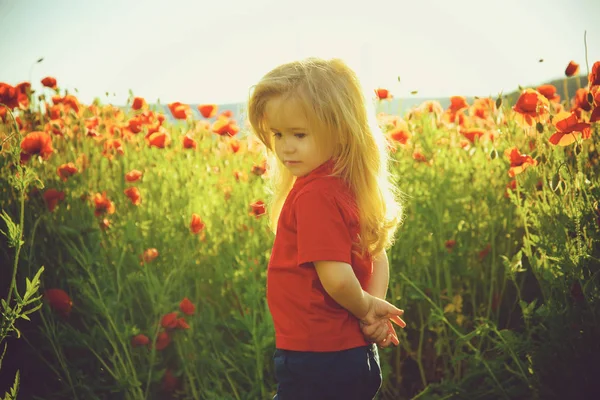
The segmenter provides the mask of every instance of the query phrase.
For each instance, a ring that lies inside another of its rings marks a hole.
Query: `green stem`
[[[422,361],[422,351],[424,339],[425,324],[422,312],[421,304],[419,302],[418,305],[420,321],[420,328],[419,343],[417,351],[417,361],[422,381],[423,387],[427,387],[427,380],[425,370]]]
[[[10,286],[8,293],[7,304],[10,304],[13,290],[13,288],[16,292],[16,277],[18,265],[18,262],[22,245],[24,218],[25,187],[21,185],[20,196],[20,206],[19,229],[19,236],[17,241],[15,259],[14,258],[13,271]]]

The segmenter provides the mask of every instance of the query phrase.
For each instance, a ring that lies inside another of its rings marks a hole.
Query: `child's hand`
[[[360,320],[361,331],[367,340],[374,342],[383,347],[387,347],[391,344],[397,345],[399,342],[393,326],[390,321],[395,323],[403,329],[406,324],[400,317],[404,312],[386,301],[369,295],[369,305],[367,313]]]
[[[367,341],[375,343],[383,348],[389,347],[391,345],[398,345],[399,341],[393,325],[389,319],[382,319],[373,324],[369,325],[360,322],[360,327],[364,337]]]

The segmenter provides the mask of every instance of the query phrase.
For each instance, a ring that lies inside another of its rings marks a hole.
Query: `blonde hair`
[[[362,88],[354,71],[339,59],[326,60],[318,58],[309,58],[280,65],[267,73],[256,85],[252,86],[248,104],[248,117],[253,132],[266,147],[273,198],[269,202],[271,228],[275,233],[282,206],[296,179],[277,158],[265,116],[266,107],[271,98],[280,97],[285,101],[292,98],[300,103],[306,114],[309,132],[318,132],[317,143],[321,145],[330,145],[335,149],[333,157],[336,161],[332,175],[341,177],[354,193],[360,220],[360,250],[375,255],[392,246],[395,232],[402,219],[402,209],[399,197],[400,193],[393,183],[388,168],[389,158],[386,139],[378,126],[373,112],[369,116]]]

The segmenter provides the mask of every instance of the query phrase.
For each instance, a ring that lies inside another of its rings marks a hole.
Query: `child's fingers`
[[[404,328],[406,327],[406,323],[398,316],[394,316],[396,315],[390,317],[390,320],[395,323],[402,328]]]
[[[399,340],[394,328],[391,322],[388,321],[388,330],[391,342],[396,346],[399,344]]]

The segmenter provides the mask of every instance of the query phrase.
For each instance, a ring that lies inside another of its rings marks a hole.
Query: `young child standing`
[[[398,340],[390,320],[403,327],[402,311],[385,301],[389,277],[388,262],[385,250],[391,246],[395,231],[401,220],[401,208],[388,172],[388,156],[384,135],[368,117],[366,103],[356,74],[342,60],[310,58],[279,66],[268,73],[254,86],[248,103],[250,124],[255,134],[266,147],[273,192],[270,208],[270,217],[275,236],[267,273],[267,301],[275,325],[276,347],[274,358],[278,400],[372,399],[380,388],[381,374],[376,343],[383,347]]]

